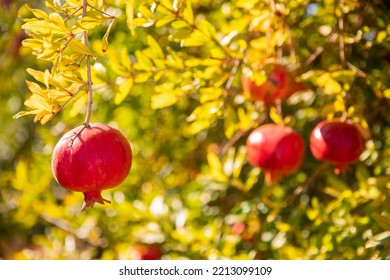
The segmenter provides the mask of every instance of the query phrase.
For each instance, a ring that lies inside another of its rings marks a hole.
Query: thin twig
[[[93,9],[99,12],[104,15],[105,15],[111,19],[116,19],[116,17],[109,14],[93,6],[88,3],[87,2],[87,6],[88,6]]]
[[[50,118],[50,120],[56,116],[72,99],[87,86],[87,83],[84,83],[76,92],[72,93],[71,97],[62,104],[53,114]]]
[[[314,52],[314,53],[310,55],[310,56],[303,64],[303,65],[307,66],[311,64],[319,55],[323,53],[325,49],[323,48],[325,47],[317,47]]]
[[[354,71],[362,78],[366,78],[367,74],[366,76],[366,73],[349,62],[347,60],[346,63],[347,67]]]
[[[82,6],[79,7],[74,11],[67,16],[64,20],[65,22],[75,15],[76,13],[82,9]]]
[[[225,87],[226,91],[229,91],[232,85],[233,81],[238,69],[241,62],[241,60],[239,59],[235,59],[233,67],[231,71],[227,82]]]
[[[245,130],[241,130],[237,131],[229,141],[225,144],[223,146],[220,150],[219,153],[220,155],[224,155],[230,148],[230,147],[234,146],[236,142],[240,140],[249,130],[249,129]]]
[[[87,112],[84,124],[85,127],[89,127],[90,118],[91,118],[93,100],[92,102],[92,87],[91,66],[90,57],[88,54],[86,57],[87,78],[87,89],[88,95]],[[83,11],[82,16],[85,17],[87,12],[88,1],[87,0],[83,0]],[[83,33],[84,40],[84,44],[88,47],[89,47],[88,33],[89,32],[85,31]]]
[[[339,52],[341,67],[344,68],[345,68],[346,63],[345,56],[344,34],[344,14],[343,10],[344,6],[344,0],[339,0],[339,7],[341,11],[341,15],[338,19],[339,38]]]

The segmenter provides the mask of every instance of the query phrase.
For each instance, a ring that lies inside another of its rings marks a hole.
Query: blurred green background
[[[389,5],[382,1],[345,1],[345,20],[346,56],[349,63],[359,69],[352,73],[337,72],[339,61],[337,34],[337,1],[274,1],[285,15],[284,19],[294,39],[296,60],[306,62],[298,71],[310,90],[283,104],[283,112],[290,125],[301,132],[307,144],[311,130],[321,119],[338,114],[340,106],[352,108],[349,113],[368,128],[369,138],[360,161],[350,167],[345,174],[335,176],[331,166],[323,165],[312,157],[308,148],[304,164],[298,172],[273,185],[264,185],[262,171],[252,167],[245,161],[245,139],[248,131],[236,135],[242,125],[238,119],[251,119],[245,129],[249,130],[259,125],[258,115],[265,113],[264,123],[276,121],[278,117],[267,111],[257,113],[259,106],[242,93],[240,82],[240,65],[229,95],[216,96],[225,106],[216,108],[204,106],[212,98],[200,89],[209,88],[211,93],[222,87],[217,81],[232,71],[231,61],[215,66],[205,60],[217,52],[215,46],[183,47],[178,42],[186,36],[168,25],[135,28],[136,36],[132,35],[126,23],[125,1],[106,1],[108,11],[117,15],[118,19],[110,36],[110,51],[95,64],[95,84],[93,122],[107,123],[118,128],[130,140],[133,150],[133,166],[129,176],[120,187],[102,192],[111,203],[81,212],[83,194],[66,191],[55,182],[50,169],[51,152],[58,139],[67,131],[83,123],[85,111],[83,98],[69,106],[43,127],[29,116],[14,120],[13,116],[25,108],[23,104],[28,95],[25,79],[32,80],[25,68],[44,69],[50,66],[45,62],[36,60],[30,50],[21,46],[21,41],[26,37],[20,16],[32,17],[23,5],[27,2],[31,7],[44,9],[44,1],[14,1],[0,0],[0,259],[137,259],[152,243],[156,252],[151,258],[176,259],[390,259],[390,253],[390,37]],[[262,12],[270,10],[267,1],[219,1],[198,0],[190,2],[196,19],[206,19],[214,25],[219,39],[235,31],[225,47],[237,52],[244,46],[249,64],[262,57],[262,45],[267,35],[260,28],[253,28],[254,18],[261,22]],[[121,63],[121,52],[135,65],[132,74],[138,80],[122,102],[114,102],[119,87],[117,66]],[[148,35],[152,35],[165,54],[162,67],[153,57],[149,58],[154,67],[142,68],[140,52],[148,56]],[[180,100],[172,106],[160,109],[151,109],[153,96],[164,91],[179,91]],[[92,48],[97,50],[105,30],[104,26],[91,34]],[[147,18],[140,7],[152,7],[153,1],[136,1],[136,17]],[[155,12],[154,23],[164,19],[164,13]],[[350,93],[346,96],[337,90],[338,85]],[[280,45],[286,55],[288,42]]]

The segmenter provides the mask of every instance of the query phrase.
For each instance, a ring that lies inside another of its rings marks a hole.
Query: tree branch
[[[90,118],[91,118],[93,100],[92,102],[92,87],[91,66],[90,57],[88,54],[86,57],[87,78],[87,89],[88,95],[87,112],[84,124],[85,127],[89,127]],[[87,12],[87,6],[89,5],[87,0],[83,0],[83,9],[82,16],[85,17]],[[89,47],[88,33],[89,32],[85,31],[83,33],[84,40],[84,44],[88,47]]]

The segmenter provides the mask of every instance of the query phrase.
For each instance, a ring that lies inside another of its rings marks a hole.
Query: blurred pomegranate
[[[139,243],[134,246],[134,259],[139,260],[157,260],[161,259],[161,249],[159,245],[157,244],[145,244]]]
[[[295,81],[294,77],[283,65],[277,64],[269,64],[264,67],[267,77],[267,79],[262,84],[258,84],[255,79],[255,75],[250,71],[243,71],[242,78],[242,84],[244,92],[248,92],[253,100],[262,101],[268,106],[275,104],[276,101],[280,100],[284,100],[290,97],[294,93],[305,89],[304,85]]]
[[[346,170],[348,165],[358,160],[360,155],[363,151],[365,146],[365,140],[359,128],[354,124],[347,121],[346,122],[336,119],[332,120],[326,120],[319,123],[312,131],[310,139],[310,150],[316,159],[334,164],[335,168],[335,173],[337,174]]]
[[[289,175],[295,172],[301,165],[305,151],[305,145],[302,136],[289,127],[272,124],[267,124],[259,127],[252,131],[247,140],[246,144],[248,161],[254,166],[256,166],[264,170],[266,183],[276,182],[280,179],[282,175]]]

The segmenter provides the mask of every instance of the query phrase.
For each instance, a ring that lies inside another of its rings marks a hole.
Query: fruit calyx
[[[100,191],[90,191],[82,193],[84,194],[84,202],[81,211],[82,211],[86,210],[87,207],[93,208],[93,207],[95,203],[99,203],[104,205],[104,203],[110,203],[112,202],[108,200],[103,198]]]

